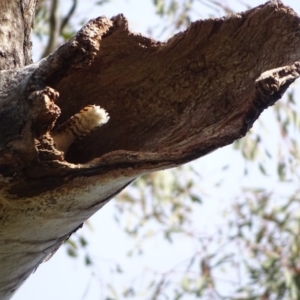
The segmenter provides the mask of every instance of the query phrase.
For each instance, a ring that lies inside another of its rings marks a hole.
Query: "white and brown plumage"
[[[107,112],[99,106],[95,105],[90,105],[85,107],[78,113],[73,116],[52,133],[51,135],[56,145],[57,149],[66,153],[71,144],[77,139],[84,137],[90,133],[95,129],[99,127],[108,122],[109,118],[110,118]]]

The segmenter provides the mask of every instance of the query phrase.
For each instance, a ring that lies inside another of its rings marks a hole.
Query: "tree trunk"
[[[174,167],[200,157],[245,135],[263,110],[277,101],[300,73],[300,44],[299,17],[279,1],[273,1],[243,13],[220,19],[210,19],[193,23],[186,31],[178,34],[164,44],[128,31],[126,20],[121,14],[109,20],[104,17],[91,20],[69,41],[41,62],[25,67],[30,61],[29,29],[32,22],[35,1],[18,1],[0,0],[1,27],[0,78],[0,259],[0,299],[10,299],[16,290],[34,270],[92,215],[138,176],[154,171]],[[110,116],[109,122],[105,111],[97,106],[103,107]]]
[[[0,39],[1,43],[0,48],[0,70],[5,70],[24,67],[24,65],[32,63],[31,56],[31,47],[30,36],[33,20],[36,0],[0,0],[0,18],[1,22],[0,27]]]

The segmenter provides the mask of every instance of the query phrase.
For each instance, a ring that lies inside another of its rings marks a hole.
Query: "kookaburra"
[[[99,106],[95,105],[90,105],[85,107],[78,113],[73,116],[55,130],[53,131],[51,135],[56,145],[57,149],[66,153],[71,144],[76,140],[74,139],[79,139],[87,135],[97,128],[108,122],[109,118],[110,118],[107,112]]]

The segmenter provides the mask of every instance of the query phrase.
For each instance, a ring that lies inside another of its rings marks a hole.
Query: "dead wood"
[[[219,19],[210,19],[193,23],[187,30],[176,35],[165,43],[155,41],[143,36],[129,32],[126,20],[121,14],[109,20],[103,17],[91,21],[73,38],[40,63],[17,70],[1,71],[0,102],[0,169],[1,175],[0,220],[1,228],[0,261],[1,269],[11,274],[6,278],[2,294],[14,291],[45,258],[52,252],[83,222],[139,175],[179,165],[203,156],[244,136],[262,111],[279,100],[290,84],[300,75],[300,42],[299,17],[290,9],[278,1],[273,1],[243,13]],[[110,114],[109,122],[86,137],[75,142],[65,154],[57,149],[50,133],[84,107],[91,104],[98,104]]]

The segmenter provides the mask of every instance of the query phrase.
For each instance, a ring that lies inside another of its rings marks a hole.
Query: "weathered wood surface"
[[[176,166],[200,157],[245,135],[263,110],[277,101],[300,73],[300,24],[298,15],[278,1],[272,1],[246,12],[219,19],[210,19],[193,23],[186,31],[178,34],[165,43],[155,41],[128,31],[126,19],[121,15],[109,20],[104,17],[90,21],[76,36],[43,61],[22,69],[7,69],[0,72],[0,218],[0,299],[9,299],[14,292],[45,258],[59,247],[63,241],[87,219],[138,176],[154,171]],[[72,144],[66,155],[56,148],[50,133],[88,104],[97,104],[104,108],[110,116],[109,122],[88,136]]]

